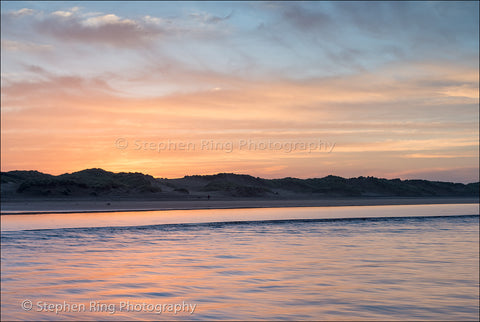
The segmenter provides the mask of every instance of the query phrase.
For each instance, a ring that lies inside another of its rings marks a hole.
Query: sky
[[[344,177],[373,176],[385,178],[421,179],[469,183],[479,181],[479,1],[399,1],[228,2],[82,1],[1,1],[1,170],[35,170],[56,175],[91,168],[102,168],[109,171],[140,172],[163,178],[231,172],[270,178],[296,177],[309,178],[336,175]]]

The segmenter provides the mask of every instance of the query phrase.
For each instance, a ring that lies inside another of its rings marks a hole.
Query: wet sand
[[[50,201],[28,200],[2,201],[1,206],[1,215],[16,214],[31,214],[52,213],[105,212],[149,211],[164,210],[220,209],[255,208],[298,207],[320,207],[353,206],[396,205],[439,204],[453,204],[478,203],[480,199],[472,197],[412,198],[391,197],[387,198],[356,198],[289,200],[256,199],[204,200],[147,201],[141,200],[116,200],[110,201],[88,200],[62,200]]]

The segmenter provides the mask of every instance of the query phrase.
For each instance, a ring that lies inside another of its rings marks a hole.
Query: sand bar
[[[142,211],[177,210],[210,209],[270,208],[299,207],[320,207],[353,206],[398,205],[443,204],[453,204],[478,203],[479,199],[474,197],[426,198],[405,198],[396,197],[392,198],[356,198],[289,200],[253,199],[209,200],[113,200],[110,201],[106,200],[101,201],[97,200],[57,200],[53,201],[37,200],[28,200],[2,201],[1,206],[1,215],[20,214],[66,213],[91,212],[119,212]]]

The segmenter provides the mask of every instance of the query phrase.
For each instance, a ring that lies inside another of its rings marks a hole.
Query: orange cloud
[[[102,167],[112,171],[139,171],[162,177],[176,177],[185,175],[224,172],[238,172],[271,177],[291,176],[308,177],[332,174],[345,175],[379,175],[424,166],[420,161],[429,160],[431,165],[449,167],[463,158],[464,167],[474,167],[478,160],[478,120],[470,118],[478,112],[474,97],[465,96],[455,101],[456,109],[452,109],[451,95],[441,91],[463,81],[469,89],[479,85],[473,81],[476,71],[465,70],[462,74],[452,67],[427,68],[403,81],[394,68],[391,72],[298,81],[283,79],[267,79],[247,80],[240,77],[214,73],[189,71],[181,67],[171,81],[180,88],[184,82],[189,91],[174,91],[153,97],[129,94],[129,89],[111,85],[121,76],[87,78],[52,74],[40,68],[30,68],[37,76],[34,81],[6,81],[2,87],[2,170],[35,169],[55,174],[74,171],[90,167]],[[336,144],[332,153],[296,151],[253,150],[233,151],[199,149],[201,140],[238,143],[241,139],[259,142],[267,140],[305,142],[329,141]],[[141,149],[119,149],[114,145],[118,137],[154,145],[167,140],[196,143],[195,151]],[[163,87],[167,81],[160,76],[137,75],[125,82],[131,86],[147,84]],[[442,75],[443,83],[439,85],[434,82],[438,75]],[[463,108],[466,118],[457,112]],[[198,82],[203,88],[194,88]]]

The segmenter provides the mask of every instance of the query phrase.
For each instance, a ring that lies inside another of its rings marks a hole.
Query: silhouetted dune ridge
[[[280,198],[284,199],[295,198],[350,197],[436,197],[445,196],[454,197],[479,196],[479,182],[469,184],[422,180],[406,180],[369,177],[344,178],[331,175],[321,178],[302,179],[289,177],[278,179],[265,179],[242,174],[226,173],[220,173],[212,175],[194,175],[176,179],[157,178],[140,173],[115,173],[96,168],[55,176],[35,171],[13,171],[1,173],[2,198],[27,196],[32,197],[62,197],[66,198],[107,196],[112,197],[174,198],[199,198],[207,196],[249,198]]]

